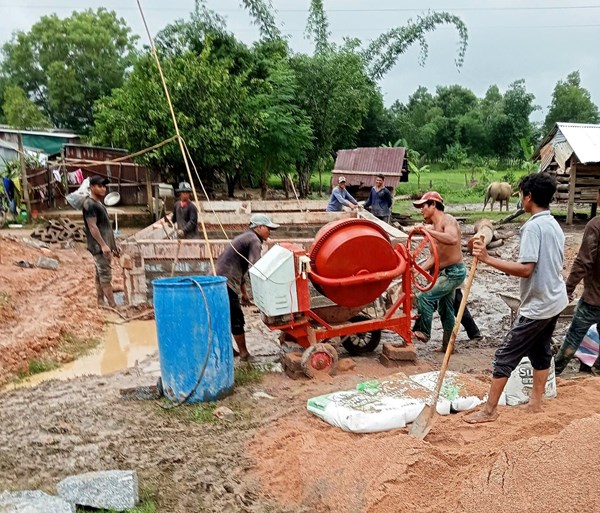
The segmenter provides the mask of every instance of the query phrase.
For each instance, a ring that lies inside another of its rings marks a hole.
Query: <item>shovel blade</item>
[[[431,429],[434,423],[436,415],[436,405],[426,405],[412,424],[408,434],[422,440],[425,438]]]

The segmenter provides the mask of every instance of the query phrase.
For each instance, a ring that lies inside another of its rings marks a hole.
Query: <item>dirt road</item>
[[[407,436],[403,430],[373,435],[343,433],[305,412],[307,398],[355,386],[359,381],[386,376],[396,370],[383,368],[373,355],[356,359],[356,368],[323,381],[292,381],[280,374],[264,375],[262,382],[239,387],[222,404],[236,412],[233,422],[213,421],[202,406],[186,406],[165,412],[157,402],[128,402],[120,399],[119,389],[152,382],[156,356],[129,370],[104,377],[85,377],[63,382],[53,381],[0,394],[0,489],[41,488],[53,493],[58,480],[72,473],[111,468],[137,469],[143,491],[154,498],[160,512],[177,513],[195,511],[298,512],[471,512],[475,511],[524,512],[594,511],[598,490],[594,476],[600,462],[600,381],[593,378],[558,379],[558,398],[545,404],[543,414],[529,415],[517,408],[502,408],[499,420],[492,425],[470,426],[461,421],[462,413],[439,419],[424,443]],[[11,260],[35,257],[27,248],[10,254],[3,239],[0,290],[10,295],[9,306],[0,310],[10,328],[2,326],[2,353],[20,354],[11,348],[12,337],[27,332],[30,342],[49,341],[75,326],[77,337],[96,333],[102,321],[93,305],[91,267],[82,248],[59,254],[63,274],[47,275],[38,270],[16,268]],[[497,291],[516,291],[518,281],[481,266],[469,305],[486,338],[474,344],[459,334],[458,351],[451,361],[451,369],[485,376],[489,369],[491,357],[507,326],[509,309],[497,296]],[[432,350],[441,342],[436,335],[428,345],[418,344],[419,363],[401,370],[410,373],[438,368],[442,356]],[[578,248],[582,227],[566,230],[568,243],[567,260],[571,261]],[[515,252],[518,241],[512,240],[499,250],[507,257]],[[20,298],[37,290],[37,307],[30,307],[34,297]],[[28,355],[27,336],[16,340]],[[38,315],[43,321],[37,329],[30,327]],[[76,323],[63,319],[77,311]],[[53,313],[43,312],[51,304]]]

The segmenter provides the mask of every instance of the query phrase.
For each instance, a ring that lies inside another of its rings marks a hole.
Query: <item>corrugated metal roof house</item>
[[[369,188],[374,185],[376,174],[384,174],[384,185],[393,190],[397,187],[398,183],[408,181],[408,163],[405,148],[399,147],[377,147],[375,148],[366,148],[346,149],[338,151],[332,175],[335,185],[339,176],[346,176],[347,186],[357,189],[364,187]]]
[[[19,153],[16,145],[6,142],[0,139],[0,174],[3,174],[7,162],[18,159]]]
[[[54,129],[46,130],[21,130],[5,125],[0,125],[0,140],[16,145],[18,142],[18,135],[21,134],[23,145],[29,148],[34,148],[46,154],[51,154],[59,151],[63,144],[70,142],[80,142],[80,136],[70,132],[66,132]]]
[[[566,123],[557,123],[551,131],[543,140],[533,156],[533,160],[540,160],[540,172],[548,171],[556,174],[558,185],[556,197],[557,201],[567,201],[567,225],[572,223],[575,203],[590,203],[592,207],[592,215],[596,214],[596,200],[600,183],[600,125],[592,124]]]

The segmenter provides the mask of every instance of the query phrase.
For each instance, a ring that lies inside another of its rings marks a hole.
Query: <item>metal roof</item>
[[[596,124],[564,123],[558,122],[551,132],[544,138],[534,156],[534,160],[540,158],[541,149],[550,142],[554,148],[556,153],[561,156],[558,160],[565,161],[569,159],[571,153],[575,153],[579,161],[584,164],[600,162],[600,125]]]
[[[365,147],[367,148],[346,149],[338,151],[332,175],[336,178],[341,175],[345,176],[349,185],[372,185],[377,174],[384,174],[384,184],[387,188],[397,186],[403,171],[405,148],[399,147]]]
[[[20,133],[24,135],[31,135],[52,137],[71,138],[79,138],[79,135],[71,132],[66,131],[62,131],[58,129],[38,130],[25,130],[17,129],[8,125],[0,124],[0,132],[9,133],[15,134]]]

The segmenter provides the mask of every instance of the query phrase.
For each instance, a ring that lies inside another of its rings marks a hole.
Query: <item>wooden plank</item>
[[[567,211],[566,224],[568,225],[572,224],[573,220],[574,210],[575,196],[575,192],[577,173],[577,164],[574,155],[572,155],[571,158],[570,173],[571,175],[569,183],[569,195],[568,200]]]

